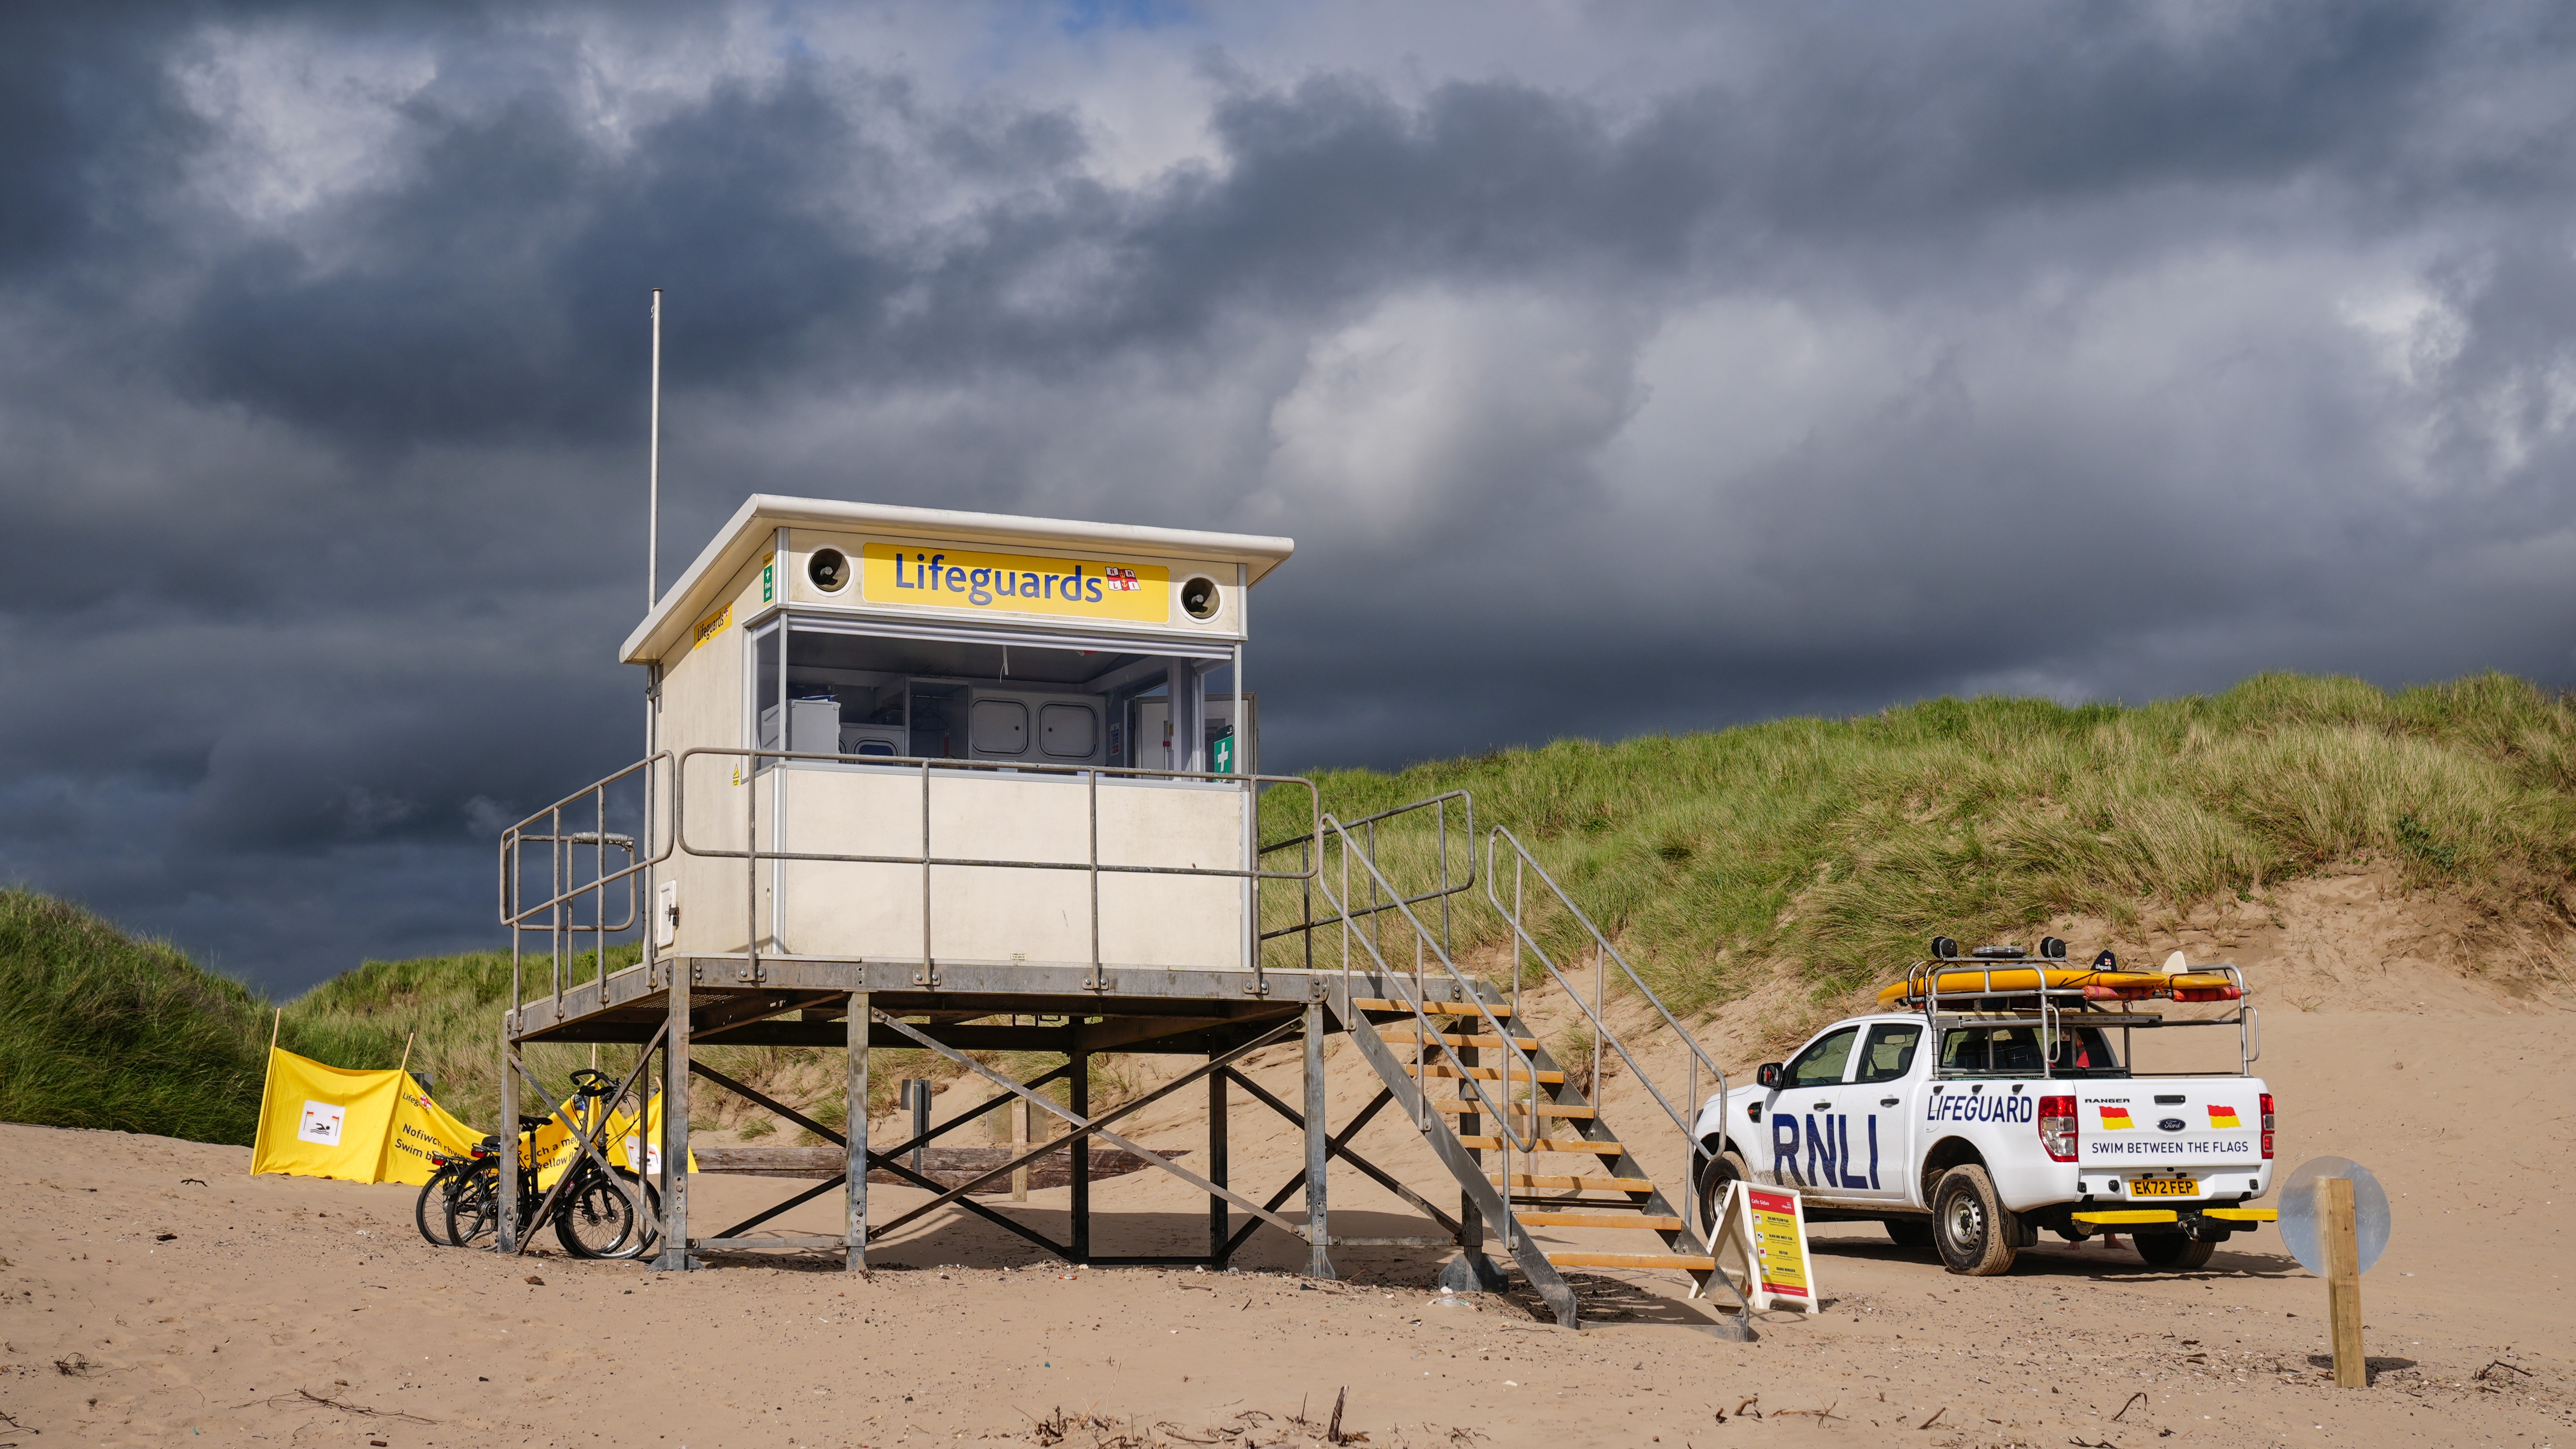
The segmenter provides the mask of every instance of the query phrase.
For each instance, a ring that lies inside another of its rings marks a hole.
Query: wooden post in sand
[[[2359,1292],[2358,1234],[2353,1179],[2346,1177],[2328,1177],[2317,1180],[2319,1237],[2326,1264],[2335,1380],[2339,1387],[2367,1387],[2367,1373]]]
[[[1030,1106],[1026,1099],[1014,1096],[1008,1107],[1011,1124],[1011,1145],[1014,1158],[1025,1154],[1030,1143]],[[1024,1165],[1013,1171],[1011,1178],[1012,1201],[1024,1203],[1028,1201],[1029,1169]]]
[[[260,1112],[255,1124],[252,1158],[252,1171],[255,1176],[264,1144],[267,1121],[267,1082],[273,1074],[274,1056],[282,1023],[282,1008],[277,1008],[273,1018],[270,1054],[264,1064]]]

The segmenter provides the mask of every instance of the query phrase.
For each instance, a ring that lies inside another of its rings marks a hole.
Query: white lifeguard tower
[[[1476,881],[1473,804],[1460,792],[1345,823],[1323,814],[1311,781],[1258,773],[1258,710],[1245,688],[1251,593],[1294,549],[1288,539],[756,495],[746,501],[623,643],[619,657],[648,671],[646,757],[503,832],[500,918],[512,930],[514,1004],[503,1019],[503,1116],[515,1119],[522,1087],[559,1106],[521,1059],[528,1042],[628,1042],[641,1049],[620,1094],[638,1092],[653,1064],[666,1103],[655,1180],[623,1188],[660,1243],[656,1267],[686,1269],[700,1252],[830,1248],[865,1266],[870,1173],[937,1192],[874,1231],[941,1209],[971,1212],[1073,1262],[1222,1265],[1263,1222],[1304,1239],[1312,1272],[1330,1275],[1327,1165],[1342,1160],[1438,1223],[1439,1237],[1341,1240],[1458,1249],[1485,1282],[1490,1231],[1567,1325],[1577,1310],[1558,1263],[1673,1266],[1710,1282],[1680,1217],[1538,1043],[1510,1028],[1517,988],[1472,981],[1449,958],[1448,907]],[[904,1155],[984,1114],[983,1107],[889,1145],[868,1141],[868,1050],[927,1048],[1060,1120],[1065,1133],[957,1184],[927,1178]],[[836,1145],[830,1180],[719,1233],[690,1236],[687,1103],[693,1077],[741,1094]],[[1208,1193],[1207,1254],[1121,1258],[1091,1248],[1091,1144],[1115,1143]],[[1088,1061],[1110,1051],[1205,1057],[1146,1101],[1203,1080],[1210,1114],[1203,1172],[1145,1151],[1111,1127],[1142,1101],[1093,1115]],[[707,1043],[847,1047],[844,1120],[822,1123],[692,1059]],[[1261,1202],[1227,1183],[1226,1102],[1229,1081],[1290,1119],[1305,1139],[1304,1171]],[[1567,1216],[1515,1212],[1555,1186],[1615,1195],[1612,1206],[1663,1237],[1662,1254],[1548,1254],[1528,1230]],[[1389,1105],[1409,1116],[1462,1189],[1455,1218],[1350,1149],[1357,1127]],[[1071,1241],[1059,1243],[967,1194],[1057,1151],[1070,1155]],[[1326,1121],[1323,1042],[1349,1032],[1385,1090],[1339,1134]],[[1301,1040],[1306,1064],[1302,1112],[1255,1086],[1233,1064],[1264,1045]],[[846,1230],[826,1238],[753,1232],[793,1205],[836,1189],[847,1192]],[[1538,966],[1557,971],[1520,914],[1489,889],[1494,853],[1508,840],[1516,883],[1536,862],[1501,830],[1487,843],[1489,897]],[[1376,855],[1380,826],[1437,842],[1400,886]],[[1014,1082],[967,1052],[1061,1053],[1064,1066]],[[1535,1176],[1515,1155],[1570,1152],[1612,1175]],[[1601,1018],[1597,966],[1590,1011],[1598,1039],[1640,1069]],[[1686,1105],[1716,1069],[1693,1044]],[[641,959],[611,971],[607,944],[635,940]],[[517,1244],[516,1198],[504,1193],[500,1243]],[[545,976],[529,980],[530,936],[546,945]],[[1428,1094],[1433,1078],[1457,1083],[1454,1100]],[[1278,1210],[1302,1191],[1303,1222]]]
[[[1242,970],[1252,965],[1256,814],[1243,665],[1251,589],[1294,551],[1290,540],[759,496],[748,500],[625,643],[621,657],[656,672],[654,752],[672,755],[678,855],[654,887],[655,948],[692,958],[739,957],[755,982],[793,958],[914,963],[921,986],[976,968],[1080,967],[1088,990],[1122,970]],[[753,839],[774,867],[747,880],[739,862]],[[1232,688],[1210,701],[1205,685],[1220,670]]]

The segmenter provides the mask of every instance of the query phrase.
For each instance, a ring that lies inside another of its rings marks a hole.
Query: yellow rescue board
[[[2078,989],[2097,987],[2130,999],[2147,999],[2179,991],[2217,991],[2234,985],[2228,976],[2218,973],[2189,973],[2171,976],[2145,972],[2104,971],[2087,968],[2049,968],[2016,965],[1969,969],[1950,969],[1940,972],[1936,989],[1943,995],[2003,995],[2045,989]],[[1917,998],[1914,984],[1901,980],[1882,989],[1877,998],[1883,1008]]]

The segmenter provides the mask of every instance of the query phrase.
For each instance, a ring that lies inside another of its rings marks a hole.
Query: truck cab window
[[[1795,1088],[1838,1084],[1842,1082],[1853,1042],[1860,1030],[1855,1026],[1832,1032],[1809,1046],[1789,1065],[1784,1075],[1786,1086]]]
[[[1883,1025],[1873,1026],[1861,1057],[1855,1081],[1862,1083],[1875,1083],[1901,1080],[1909,1074],[1922,1031],[1920,1025]]]
[[[2026,1025],[1954,1028],[1942,1034],[1941,1065],[1947,1071],[1970,1073],[1990,1072],[2011,1075],[2040,1075],[2043,1065],[2038,1027]],[[2099,1028],[2083,1027],[2061,1030],[2053,1070],[2057,1075],[2114,1077],[2125,1076],[2103,1032]]]

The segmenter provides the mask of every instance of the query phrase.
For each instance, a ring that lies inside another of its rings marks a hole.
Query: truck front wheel
[[[1707,1160],[1701,1167],[1697,1191],[1700,1211],[1699,1220],[1704,1232],[1715,1210],[1717,1198],[1726,1183],[1749,1181],[1749,1172],[1743,1158],[1734,1151],[1724,1151]]]
[[[1947,1269],[1956,1275],[1995,1276],[2009,1272],[2017,1257],[2020,1228],[2016,1216],[2003,1206],[1987,1171],[1981,1165],[1969,1164],[1951,1168],[1938,1179],[1933,1196],[1933,1236]]]
[[[2214,1242],[2169,1233],[2134,1236],[2132,1241],[2142,1259],[2148,1267],[2163,1271],[2190,1271],[2202,1268],[2209,1262],[2215,1247]]]

